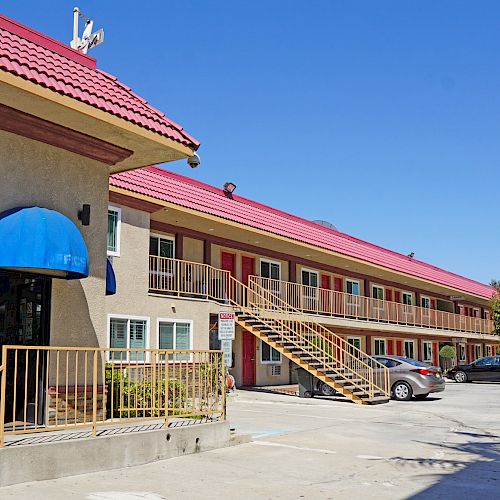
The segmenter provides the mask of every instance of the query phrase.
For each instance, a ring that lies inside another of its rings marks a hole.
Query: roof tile
[[[492,287],[447,271],[404,255],[358,239],[354,237],[248,199],[234,195],[232,199],[225,196],[222,190],[157,167],[148,168],[116,174],[110,177],[110,185],[216,216],[324,249],[332,251],[392,270],[485,298],[490,298],[495,291]]]
[[[80,53],[61,43],[5,17],[0,14],[0,69],[107,112],[194,149],[198,148],[199,142],[184,131],[181,126],[170,120],[166,116],[130,90],[128,86],[121,84],[115,77],[96,68],[95,59]]]

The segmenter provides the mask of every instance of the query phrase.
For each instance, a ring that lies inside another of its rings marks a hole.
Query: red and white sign
[[[228,312],[219,312],[218,319],[218,340],[234,340],[235,336],[235,314]]]

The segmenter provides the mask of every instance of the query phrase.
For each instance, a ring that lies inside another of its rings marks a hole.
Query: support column
[[[297,271],[297,265],[296,261],[292,260],[289,260],[288,264],[289,270],[289,282],[296,283],[297,275],[296,277]]]
[[[183,259],[183,249],[184,235],[181,233],[177,232],[175,236],[175,258],[181,260]]]
[[[212,257],[211,255],[212,245],[210,241],[208,240],[204,240],[203,253],[203,263],[206,264],[211,265],[211,261]]]

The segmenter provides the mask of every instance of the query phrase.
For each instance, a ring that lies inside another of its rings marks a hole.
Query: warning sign
[[[234,340],[235,336],[235,314],[226,312],[219,312],[218,319],[218,340]]]

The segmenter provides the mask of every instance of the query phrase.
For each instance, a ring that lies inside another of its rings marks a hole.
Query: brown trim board
[[[63,149],[100,162],[110,166],[122,161],[131,156],[133,151],[117,146],[113,144],[38,117],[4,105],[0,103],[0,129],[18,135]]]

